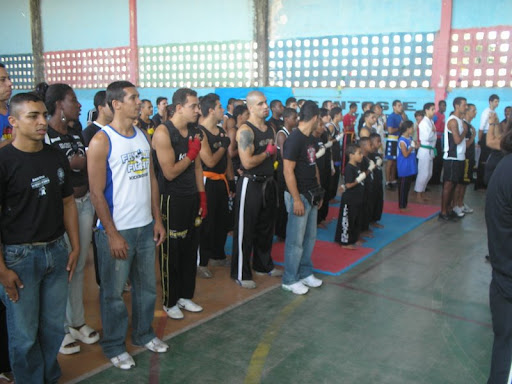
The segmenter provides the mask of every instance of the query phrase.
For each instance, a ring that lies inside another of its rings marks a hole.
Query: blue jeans
[[[100,293],[100,302],[103,331],[103,336],[100,342],[104,353],[109,359],[126,352],[125,339],[128,327],[128,312],[122,297],[125,284],[130,277],[132,288],[132,344],[141,346],[152,340],[155,336],[152,326],[156,297],[155,257],[156,245],[153,239],[153,222],[143,227],[119,231],[129,245],[127,259],[116,259],[111,256],[108,238],[104,230],[99,230],[95,233],[101,282]]]
[[[282,282],[283,284],[288,285],[295,283],[309,276],[313,273],[313,268],[311,260],[311,256],[316,240],[318,206],[312,206],[301,194],[300,196],[303,203],[305,212],[303,216],[298,216],[293,213],[293,198],[289,192],[285,192],[284,198],[288,215],[288,220],[286,230],[286,234],[284,257],[285,257],[284,266],[285,267]]]
[[[68,273],[66,269],[68,258],[68,248],[63,236],[54,241],[49,243],[13,245],[3,245],[3,254],[6,266],[17,273],[25,288],[18,289],[19,299],[16,303],[11,302],[6,295],[5,289],[0,284],[0,297],[6,307],[8,336],[9,340],[9,354],[14,375],[17,383],[56,383],[61,375],[61,371],[57,359],[57,355],[64,336],[63,324],[65,319],[66,304],[68,289]]]

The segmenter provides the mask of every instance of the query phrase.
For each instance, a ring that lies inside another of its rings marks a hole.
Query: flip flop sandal
[[[0,373],[0,383],[11,383],[14,381],[4,373]]]
[[[80,346],[74,338],[68,333],[66,333],[59,350],[59,353],[66,355],[75,354],[80,352]]]
[[[100,337],[98,333],[93,329],[86,324],[85,324],[77,328],[69,327],[69,331],[71,335],[74,339],[78,340],[86,344],[93,344],[98,341]]]

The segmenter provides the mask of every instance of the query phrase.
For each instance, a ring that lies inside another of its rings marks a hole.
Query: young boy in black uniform
[[[373,171],[373,205],[371,208],[370,225],[377,228],[383,228],[384,226],[377,222],[382,218],[384,196],[383,179],[382,167],[383,163],[383,159],[379,151],[382,145],[382,141],[381,136],[377,133],[373,133],[370,135],[371,147],[371,153],[367,156],[377,165]]]
[[[372,151],[371,143],[369,137],[363,137],[358,141],[363,155],[363,159],[360,165],[362,171],[365,172],[367,177],[364,184],[363,201],[361,223],[361,235],[364,237],[373,238],[373,232],[370,228],[371,214],[371,207],[373,206],[374,202],[373,170],[375,169],[375,162],[369,158],[369,155]]]
[[[349,158],[349,161],[345,168],[344,174],[345,186],[344,185],[345,192],[342,194],[339,214],[334,241],[340,243],[344,248],[351,249],[356,249],[355,243],[359,240],[361,221],[361,211],[363,203],[364,181],[367,175],[359,169],[359,165],[364,157],[358,144],[352,144],[347,147],[346,151]]]

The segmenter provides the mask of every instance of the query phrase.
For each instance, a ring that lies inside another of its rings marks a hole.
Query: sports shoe
[[[197,275],[201,278],[206,278],[204,279],[212,278],[213,276],[212,272],[205,266],[199,266],[197,270]]]
[[[275,268],[268,272],[263,272],[255,271],[256,275],[258,275],[262,276],[267,275],[273,277],[279,277],[283,275],[283,271]]]
[[[256,287],[256,283],[252,280],[236,280],[237,283],[242,287],[248,289],[255,289]]]
[[[185,309],[185,310],[190,312],[194,312],[194,313],[203,311],[202,307],[194,303],[193,300],[180,298],[177,303],[177,304],[180,309]]]
[[[129,353],[125,352],[121,354],[110,359],[113,365],[116,367],[124,370],[128,370],[135,366],[135,363],[132,357]]]
[[[447,215],[440,213],[439,214],[438,219],[439,221],[443,221],[447,222],[451,220],[450,216],[446,214]]]
[[[80,327],[76,328],[72,327],[69,327],[69,332],[72,337],[76,340],[78,340],[86,344],[94,344],[99,340],[100,336],[96,331],[86,324],[85,324]]]
[[[182,319],[184,318],[184,314],[183,313],[178,306],[179,305],[176,305],[170,308],[163,306],[164,311],[167,313],[168,317],[172,318],[173,319]]]
[[[282,283],[282,288],[287,291],[289,291],[293,293],[298,295],[302,295],[306,294],[309,290],[309,288],[305,286],[301,281],[289,285],[283,284]]]
[[[473,213],[474,211],[474,209],[473,209],[467,205],[465,204],[463,204],[463,212],[466,213]]]
[[[461,207],[456,206],[453,208],[453,212],[460,218],[464,217],[465,215],[463,211],[463,208]]]
[[[169,345],[164,342],[160,339],[156,337],[153,338],[153,339],[144,345],[147,349],[153,352],[158,353],[162,353],[167,352],[168,348],[169,350]]]
[[[303,279],[301,279],[301,283],[304,285],[308,287],[315,288],[320,287],[323,283],[323,281],[317,278],[312,274],[307,277]]]

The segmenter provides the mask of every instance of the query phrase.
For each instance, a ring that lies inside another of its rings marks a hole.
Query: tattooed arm
[[[266,152],[264,152],[258,155],[254,155],[254,135],[252,130],[246,125],[241,125],[243,126],[238,129],[236,138],[238,145],[238,151],[241,162],[244,168],[248,170],[257,166],[263,162],[268,156]]]

